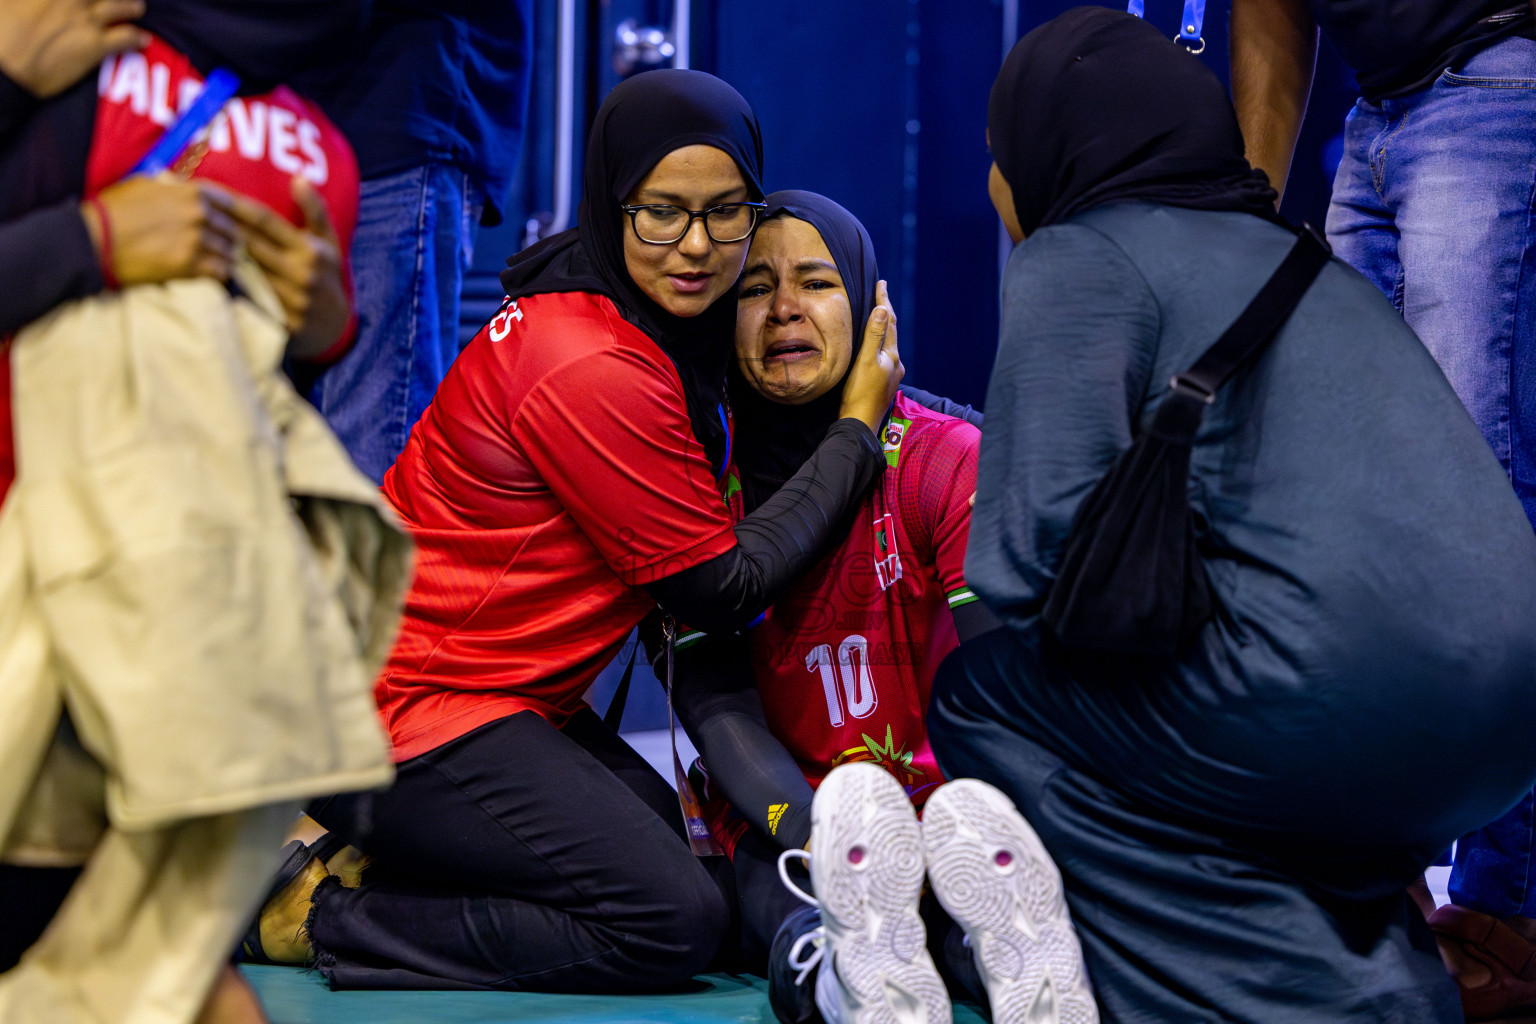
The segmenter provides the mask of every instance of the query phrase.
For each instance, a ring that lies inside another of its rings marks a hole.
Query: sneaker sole
[[[926,933],[917,909],[925,868],[922,833],[905,792],[888,773],[872,765],[856,763],[832,771],[818,789],[812,806],[812,876],[827,933],[829,959],[843,990],[841,1024],[949,1024],[952,1018],[949,998],[926,947]]]
[[[938,788],[926,803],[922,828],[927,851],[929,880],[939,901],[966,933],[989,996],[994,1024],[1097,1024],[1099,1015],[1063,894],[1061,875],[1034,831],[1002,792],[976,779],[961,779]]]

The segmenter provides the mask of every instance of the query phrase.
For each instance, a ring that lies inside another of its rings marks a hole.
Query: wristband
[[[100,238],[100,249],[99,260],[104,283],[107,290],[115,291],[120,289],[120,283],[115,274],[112,263],[112,238],[110,221],[106,209],[97,196],[85,200],[97,214]]]

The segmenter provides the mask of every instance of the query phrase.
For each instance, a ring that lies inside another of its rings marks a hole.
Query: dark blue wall
[[[870,231],[897,310],[902,351],[910,382],[979,406],[993,355],[997,325],[997,225],[986,194],[985,103],[1002,49],[1002,8],[997,0],[940,3],[933,0],[887,0],[881,3],[790,0],[771,9],[741,0],[718,0],[714,70],[741,88],[763,121],[772,184],[822,191],[855,212]]]
[[[772,19],[764,23],[764,5],[740,0],[719,0],[712,70],[734,84],[755,108],[763,128],[767,183],[771,189],[800,188],[825,193],[857,215],[870,233],[897,312],[904,353],[913,372],[919,361],[913,323],[915,304],[909,225],[916,221],[916,163],[917,71],[914,59],[917,3],[889,0],[875,18],[865,4],[788,0],[774,6]]]

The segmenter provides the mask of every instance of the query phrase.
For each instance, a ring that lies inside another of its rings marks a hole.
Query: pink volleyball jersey
[[[756,679],[770,729],[796,759],[813,788],[834,766],[851,761],[871,761],[891,771],[919,807],[942,778],[927,739],[925,719],[934,674],[941,660],[958,645],[951,608],[976,600],[962,576],[981,433],[964,421],[936,413],[898,396],[884,443],[888,467],[878,488],[859,506],[852,530],[837,550],[825,558],[783,596],[748,634]],[[738,516],[740,495],[728,495]]]

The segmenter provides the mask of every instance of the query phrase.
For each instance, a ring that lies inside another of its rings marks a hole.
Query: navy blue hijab
[[[800,468],[838,417],[847,373],[825,394],[802,405],[785,405],[764,397],[751,386],[733,359],[729,371],[729,387],[735,424],[735,460],[742,482],[744,506],[748,513],[760,505]],[[786,190],[768,195],[765,218],[794,217],[816,228],[837,267],[849,299],[852,316],[852,354],[849,369],[858,356],[866,323],[874,309],[879,272],[872,244],[863,224],[843,207],[822,195],[806,191]]]
[[[1196,58],[1139,17],[1102,7],[1074,8],[1028,33],[1008,54],[991,90],[988,111],[988,136],[992,154],[1011,191],[1020,225],[1026,234],[1109,202],[1137,199],[1188,208],[1241,211],[1279,221],[1273,206],[1276,196],[1264,173],[1249,166],[1235,113],[1220,80]]]
[[[692,428],[718,472],[722,469],[727,442],[720,416],[727,363],[732,362],[736,301],[733,288],[697,317],[675,317],[645,295],[629,275],[623,256],[624,232],[630,230],[620,206],[651,169],[670,152],[691,145],[710,145],[730,155],[740,170],[754,199],[761,197],[762,143],[757,118],[745,100],[727,83],[702,71],[664,69],[638,74],[615,87],[601,105],[591,129],[585,159],[583,196],[578,209],[577,226],[509,257],[500,281],[510,298],[553,292],[586,291],[609,297],[624,318],[648,335],[674,363],[684,389]]]

